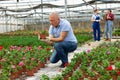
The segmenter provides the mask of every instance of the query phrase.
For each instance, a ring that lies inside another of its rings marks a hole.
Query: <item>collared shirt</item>
[[[106,14],[105,18],[106,20],[110,20],[113,21],[114,19],[114,14],[110,13],[108,14]],[[109,18],[111,19],[107,19],[107,16],[111,17]]]
[[[60,33],[66,31],[68,32],[67,36],[65,37],[64,41],[69,41],[77,43],[77,40],[73,32],[71,25],[68,21],[64,19],[60,19],[60,21],[59,26],[55,27],[51,25],[49,29],[49,35],[52,35],[56,38],[60,37]]]

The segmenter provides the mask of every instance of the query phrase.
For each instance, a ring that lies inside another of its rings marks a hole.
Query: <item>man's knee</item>
[[[56,43],[54,46],[55,49],[57,49],[61,47],[61,43]]]
[[[50,57],[50,62],[53,63],[57,63],[57,61],[56,61],[51,58]]]

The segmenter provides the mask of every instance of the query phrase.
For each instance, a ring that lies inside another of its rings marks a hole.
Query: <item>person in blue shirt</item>
[[[94,13],[92,16],[91,21],[94,23],[92,25],[94,37],[94,41],[100,41],[100,16],[98,12],[99,12],[97,8],[96,10],[95,8]]]
[[[49,20],[51,25],[49,29],[49,40],[53,42],[54,42],[54,51],[50,59],[51,64],[52,63],[57,63],[60,59],[62,63],[60,66],[62,68],[63,68],[68,65],[69,61],[68,63],[68,53],[73,51],[76,50],[77,46],[77,40],[73,32],[70,22],[69,22],[65,19],[61,19],[58,13],[56,12],[52,12],[49,16]]]

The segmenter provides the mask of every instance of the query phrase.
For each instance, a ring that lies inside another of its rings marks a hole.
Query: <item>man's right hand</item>
[[[42,41],[46,43],[47,43],[47,44],[52,46],[53,44],[53,42],[52,42],[47,39],[39,39]]]

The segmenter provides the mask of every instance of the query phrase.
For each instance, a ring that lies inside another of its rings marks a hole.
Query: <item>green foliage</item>
[[[91,35],[78,34],[75,35],[77,39],[79,44],[81,44],[93,38],[92,37]]]
[[[58,74],[53,78],[50,80],[63,80],[63,77],[61,75]]]
[[[98,79],[101,80],[110,80],[111,79],[111,75],[109,74],[105,74],[103,75]]]
[[[45,46],[47,46],[47,44],[39,40],[38,40],[37,36],[0,36],[0,45],[3,45],[5,47],[3,48],[8,48],[12,45],[19,46],[39,46],[40,45],[44,47]]]
[[[41,80],[50,80],[48,76],[44,74],[41,76]]]

